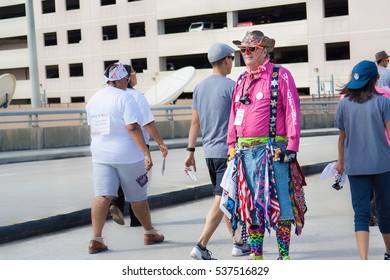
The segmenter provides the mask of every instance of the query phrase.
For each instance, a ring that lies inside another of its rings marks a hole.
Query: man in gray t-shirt
[[[197,111],[199,118],[205,158],[222,158],[225,160],[228,153],[228,146],[226,141],[233,91],[235,82],[223,75],[213,74],[196,86],[193,97],[192,109]]]
[[[184,169],[187,174],[190,169],[196,170],[196,164],[194,156],[197,135],[201,132],[205,157],[211,181],[214,188],[215,199],[207,215],[205,225],[202,233],[197,243],[191,252],[190,256],[195,259],[202,260],[211,260],[211,252],[205,248],[209,240],[223,218],[229,226],[230,222],[220,209],[220,203],[222,194],[221,181],[227,166],[228,147],[226,141],[232,99],[235,82],[227,77],[231,72],[234,56],[233,57],[234,49],[225,44],[217,43],[210,47],[208,54],[208,59],[213,68],[213,74],[208,77],[197,85],[194,91],[192,109],[192,120],[189,132],[188,147],[187,149],[188,153],[185,163]],[[233,247],[232,255],[239,256],[250,253],[250,248],[248,244],[238,241]],[[228,230],[232,227],[228,226]]]
[[[380,76],[376,84],[376,86],[381,87],[390,87],[390,71],[387,67],[389,63],[389,56],[385,51],[381,51],[381,52],[376,53],[375,58],[377,64],[378,70]]]

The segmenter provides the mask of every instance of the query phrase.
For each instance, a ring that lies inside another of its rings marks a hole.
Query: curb
[[[24,239],[60,231],[89,224],[91,224],[91,208],[85,209],[65,214],[58,215],[37,220],[6,226],[0,227],[0,244]],[[211,184],[209,184],[188,189],[155,195],[148,197],[148,200],[150,209],[155,209],[174,205],[208,197],[213,195]],[[111,219],[110,213],[108,214],[106,219]],[[126,209],[124,215],[128,215],[128,209]]]
[[[87,208],[82,210],[41,219],[7,226],[0,227],[0,244],[38,236],[56,232],[72,228],[91,224],[91,209]],[[211,184],[204,185],[178,191],[154,195],[148,197],[150,209],[156,209],[182,203],[213,196]],[[305,176],[321,173],[330,161],[301,167]],[[124,215],[128,215],[128,209],[126,209]],[[106,219],[111,219],[110,215],[108,214]]]
[[[88,144],[87,146],[67,147],[60,148],[59,150],[53,149],[29,150],[25,150],[11,151],[7,152],[10,156],[2,156],[0,153],[0,165],[3,164],[37,161],[60,159],[72,158],[77,157],[85,157],[92,156]],[[325,129],[303,130],[301,133],[301,137],[310,137],[321,136],[338,135],[339,131],[338,129],[329,128]],[[176,139],[164,139],[165,143],[169,149],[175,149],[186,148],[188,139],[186,138],[180,138]],[[159,150],[158,145],[154,141],[150,141],[150,151],[154,151]],[[196,142],[196,146],[202,146],[202,140],[199,136]],[[76,148],[76,150],[72,150],[71,148]],[[36,153],[37,150],[40,153]]]

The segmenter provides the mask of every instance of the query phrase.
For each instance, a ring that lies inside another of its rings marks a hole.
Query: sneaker
[[[252,252],[249,256],[248,260],[263,260],[263,256],[257,256],[253,253]]]
[[[191,257],[197,260],[217,260],[213,258],[211,256],[212,253],[208,250],[205,247],[204,251],[197,243],[194,248],[192,250],[190,254]]]
[[[282,258],[283,257],[278,257],[277,260],[291,260],[290,256],[285,256]]]
[[[390,254],[385,253],[384,256],[384,260],[390,260]]]
[[[246,243],[243,243],[241,244],[236,243],[233,245],[232,256],[239,257],[237,256],[242,256],[250,254],[250,245]]]
[[[120,210],[116,205],[112,204],[109,209],[113,220],[118,224],[120,225],[124,225],[125,224],[123,216],[123,214]]]

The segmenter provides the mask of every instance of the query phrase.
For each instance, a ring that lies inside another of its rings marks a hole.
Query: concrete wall
[[[89,126],[81,126],[44,127],[32,128],[10,129],[0,130],[0,151],[25,150],[79,146],[90,145],[90,133]],[[183,120],[181,121],[163,121],[157,122],[157,126],[163,139],[183,138],[187,138],[191,120]],[[334,113],[324,113],[322,114],[306,114],[301,116],[301,128],[304,129],[327,128],[334,127]]]
[[[81,126],[40,127],[32,128],[8,129],[0,130],[0,151],[25,150],[34,149],[57,148],[61,147],[82,146],[90,144],[90,131],[89,126]],[[157,122],[157,126],[163,139],[183,138],[187,137],[190,124],[190,120],[185,120],[183,121],[167,121]]]
[[[22,128],[19,129],[12,129],[0,130],[0,150],[3,151],[13,150],[36,149],[40,149],[44,148],[43,141],[44,137],[43,136],[43,128],[27,128],[29,129]]]
[[[323,112],[325,113],[311,114],[301,114],[301,129],[308,129],[327,128],[333,128],[336,126],[334,125],[335,119],[335,113],[327,113]]]

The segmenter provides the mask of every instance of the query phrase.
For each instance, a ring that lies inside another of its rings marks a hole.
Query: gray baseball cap
[[[390,57],[389,56],[384,50],[382,51],[381,51],[375,54],[375,59],[377,62],[382,59]]]
[[[212,63],[222,59],[226,57],[235,52],[235,50],[231,47],[223,43],[216,43],[209,48],[208,53],[208,59],[210,63]]]

